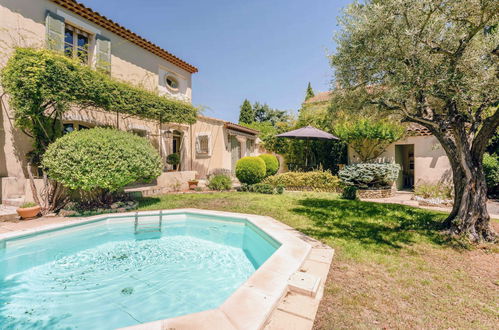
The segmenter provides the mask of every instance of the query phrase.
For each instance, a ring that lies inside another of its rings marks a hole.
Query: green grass
[[[437,229],[446,215],[442,213],[393,204],[383,204],[339,199],[337,195],[328,193],[286,193],[282,195],[268,195],[232,192],[228,193],[167,195],[155,198],[144,198],[139,201],[139,210],[182,208],[196,208],[248,213],[270,216],[299,230],[333,247],[336,251],[323,299],[315,324],[317,329],[346,328],[450,328],[491,328],[499,319],[499,307],[493,292],[497,293],[497,271],[493,265],[498,261],[497,248],[474,249],[449,239]]]

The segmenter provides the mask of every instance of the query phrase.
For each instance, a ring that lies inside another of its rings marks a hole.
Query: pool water
[[[139,217],[136,226],[134,217],[114,218],[0,243],[0,329],[110,329],[138,324],[216,308],[222,303],[278,248],[279,244],[260,230],[244,220],[187,214],[160,216]]]

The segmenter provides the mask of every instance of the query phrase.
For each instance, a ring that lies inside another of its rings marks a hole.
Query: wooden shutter
[[[107,38],[101,35],[96,35],[96,61],[95,63],[96,69],[109,73],[111,72],[111,41]]]
[[[64,18],[50,11],[47,11],[46,16],[46,36],[47,48],[53,50],[63,52],[64,50],[64,33],[65,25]]]

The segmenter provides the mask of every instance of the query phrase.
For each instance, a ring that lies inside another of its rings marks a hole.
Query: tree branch
[[[472,144],[471,151],[474,157],[481,157],[485,151],[488,142],[493,135],[496,131],[499,126],[499,106],[496,106],[496,110],[495,110],[494,114],[488,117],[484,120],[481,128],[478,132]]]

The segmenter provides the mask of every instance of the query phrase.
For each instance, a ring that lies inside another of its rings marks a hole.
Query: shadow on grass
[[[337,238],[352,243],[359,244],[364,248],[371,250],[397,250],[409,244],[413,244],[424,240],[436,244],[445,245],[450,242],[438,231],[445,215],[440,215],[434,212],[393,204],[385,204],[345,200],[339,200],[308,198],[298,201],[299,207],[290,210],[311,220],[311,226],[299,229],[306,234],[322,240]]]

